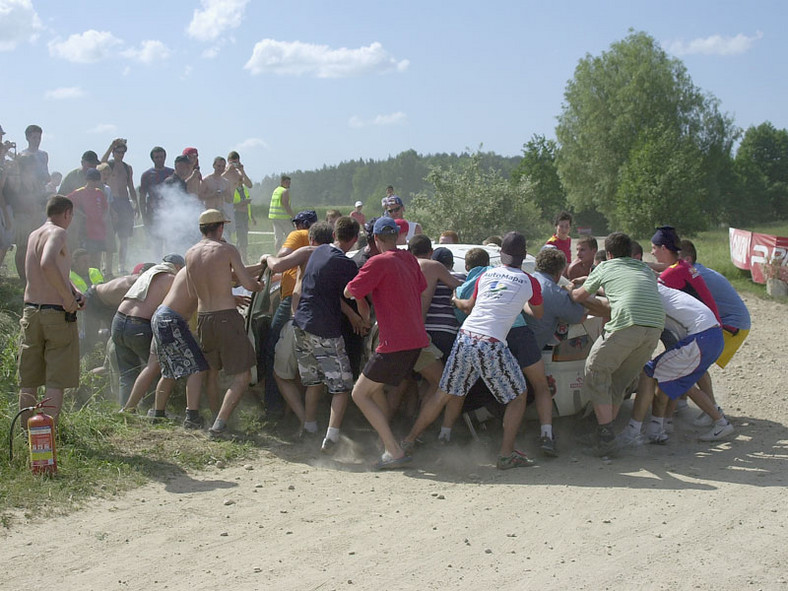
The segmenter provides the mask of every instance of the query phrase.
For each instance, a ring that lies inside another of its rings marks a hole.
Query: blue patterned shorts
[[[196,340],[184,319],[177,313],[168,307],[160,306],[156,311],[151,319],[151,325],[157,354],[160,362],[162,375],[166,378],[177,379],[208,370],[209,366]]]
[[[472,337],[461,331],[458,335],[442,375],[439,388],[452,396],[465,396],[477,380],[481,378],[498,401],[502,404],[506,404],[525,392],[527,387],[522,371],[516,359],[504,342],[491,342]]]

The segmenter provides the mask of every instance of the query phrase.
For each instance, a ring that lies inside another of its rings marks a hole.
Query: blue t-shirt
[[[693,265],[705,282],[717,306],[722,324],[743,330],[749,330],[751,326],[750,314],[744,302],[730,283],[723,275],[696,262]]]
[[[564,322],[568,324],[574,324],[580,322],[585,313],[585,308],[581,305],[572,301],[568,291],[562,288],[549,276],[541,272],[534,272],[533,277],[541,284],[542,291],[544,314],[540,320],[525,314],[526,323],[532,330],[540,349],[549,344],[555,344],[554,335],[559,322]]]
[[[339,249],[331,245],[325,244],[318,247],[312,252],[303,274],[301,295],[294,319],[294,324],[305,331],[323,338],[341,337],[342,315],[340,299],[348,282],[354,278],[358,271],[356,264]]]

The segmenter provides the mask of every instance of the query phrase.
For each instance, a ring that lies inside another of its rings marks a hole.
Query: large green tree
[[[730,151],[737,132],[729,117],[719,111],[718,100],[695,87],[682,63],[666,54],[652,37],[642,32],[631,32],[629,36],[598,56],[588,55],[578,63],[573,79],[568,82],[556,134],[561,147],[557,157],[557,167],[570,204],[576,211],[595,210],[603,214],[613,228],[632,232],[670,222],[681,230],[693,231],[717,219],[709,214],[721,196],[717,178],[730,164]],[[651,202],[660,199],[670,201],[669,209]],[[692,160],[681,163],[678,155]]]
[[[747,129],[735,157],[735,169],[739,182],[739,192],[729,205],[732,217],[741,222],[758,222],[788,218],[788,130],[775,128],[769,121],[755,127],[751,127]]]
[[[408,218],[420,221],[427,235],[436,236],[446,230],[455,230],[463,243],[478,243],[488,236],[514,230],[522,231],[527,237],[545,233],[540,210],[535,203],[532,186],[527,180],[513,184],[500,170],[483,166],[483,153],[477,152],[468,158],[452,164],[433,167],[425,179],[434,186],[434,191],[421,193],[415,197],[409,207]]]
[[[543,135],[535,134],[523,147],[523,158],[519,164],[512,173],[512,183],[516,185],[524,180],[530,183],[534,200],[539,206],[546,217],[551,218],[567,208],[566,194],[558,174],[556,159],[558,148],[556,140],[548,139]]]

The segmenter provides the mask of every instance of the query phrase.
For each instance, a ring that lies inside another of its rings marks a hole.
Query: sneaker
[[[163,416],[156,416],[156,409],[149,409],[147,412],[147,418],[154,423],[159,422],[163,422],[168,420],[166,414]]]
[[[213,427],[211,427],[208,432],[209,434],[209,438],[213,440],[233,440],[234,436],[229,432],[229,430],[225,427],[221,429],[216,429]]]
[[[663,428],[666,434],[670,435],[674,433],[674,429],[673,420],[671,417],[670,419],[666,418],[663,424]]]
[[[517,450],[516,450],[507,456],[499,456],[495,467],[499,470],[507,470],[516,468],[533,466],[535,463],[532,459],[528,458],[525,454]]]
[[[609,426],[598,427],[594,436],[594,441],[593,450],[596,455],[602,457],[614,454],[618,448],[617,440],[615,434]]]
[[[335,453],[338,442],[328,438],[324,438],[321,445],[321,452],[324,454],[330,454]]]
[[[726,420],[725,425],[719,425],[715,423],[712,429],[698,438],[701,441],[718,441],[726,438],[733,433],[735,429],[730,421]]]
[[[441,445],[445,446],[450,444],[451,443],[451,439],[450,435],[439,435],[438,438],[438,443]]]
[[[619,448],[631,448],[638,447],[644,444],[645,442],[642,434],[638,432],[636,433],[629,429],[624,429],[616,438]]]
[[[204,426],[204,420],[202,416],[198,416],[197,420],[190,420],[187,416],[184,420],[182,425],[184,429],[191,430],[201,430]]]
[[[701,411],[697,416],[692,422],[693,425],[697,427],[709,427],[714,424],[714,420],[705,412]]]
[[[647,436],[649,443],[657,445],[665,445],[669,439],[668,435],[663,428],[661,430],[653,432],[647,434]]]
[[[400,446],[404,452],[408,456],[412,456],[416,446],[415,442],[404,440],[400,441]]]
[[[555,443],[555,438],[552,438],[545,435],[540,437],[540,449],[543,455],[550,457],[558,457],[558,455]]]

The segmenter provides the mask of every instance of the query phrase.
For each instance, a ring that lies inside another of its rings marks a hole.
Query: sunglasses
[[[393,213],[398,213],[402,208],[403,207],[399,206],[398,207],[386,210],[388,211],[386,212],[390,214]]]

